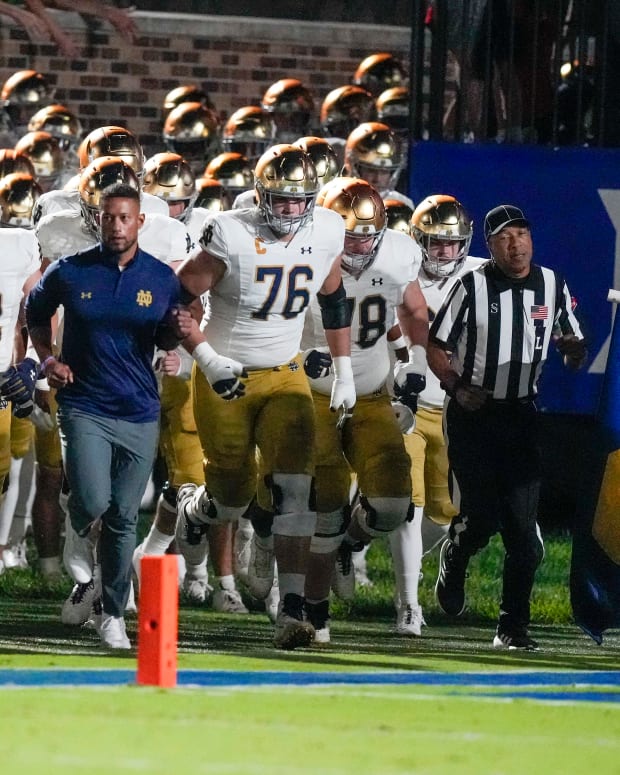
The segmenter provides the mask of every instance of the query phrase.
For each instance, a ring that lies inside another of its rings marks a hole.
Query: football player
[[[360,125],[348,135],[345,150],[345,174],[362,178],[378,190],[383,199],[398,199],[414,209],[412,200],[395,189],[399,177],[405,166],[406,159],[400,140],[388,126],[379,122],[367,122]]]
[[[379,193],[365,181],[354,179],[331,185],[325,197],[323,207],[338,213],[345,224],[345,245],[341,263],[341,271],[347,300],[352,310],[352,363],[357,397],[356,410],[336,427],[330,417],[327,397],[333,380],[322,336],[314,334],[314,348],[306,353],[305,364],[312,388],[317,422],[316,467],[317,526],[311,545],[311,562],[306,584],[306,609],[320,643],[330,642],[328,598],[336,554],[352,582],[351,554],[377,537],[387,536],[408,518],[411,500],[410,462],[404,447],[402,432],[391,404],[391,387],[405,406],[415,411],[417,396],[424,386],[428,324],[426,305],[416,278],[421,259],[419,251],[408,236],[387,229],[385,208]],[[403,346],[398,328],[394,331],[395,312],[409,339],[409,361],[397,363],[391,378],[390,346]],[[350,473],[356,474],[360,495],[353,509],[349,508]],[[313,302],[311,309],[313,322],[317,321],[318,310]],[[396,345],[389,345],[388,336],[397,336]]]
[[[19,70],[14,73],[4,82],[0,95],[0,106],[3,110],[0,114],[0,147],[13,147],[19,138],[28,131],[27,124],[33,114],[42,107],[52,103],[54,90],[46,76],[35,70]]]
[[[299,80],[292,78],[283,78],[273,83],[265,92],[261,100],[261,108],[273,117],[276,127],[276,142],[281,143],[292,143],[296,138],[309,134],[314,118],[314,100],[310,92]]]
[[[276,126],[270,114],[258,106],[251,105],[242,107],[233,112],[226,122],[222,130],[222,146],[225,151],[241,153],[254,165],[265,151],[275,142]]]
[[[428,552],[444,539],[452,517],[456,512],[451,502],[448,486],[448,463],[442,427],[442,417],[445,394],[436,377],[429,368],[426,373],[426,386],[419,396],[415,427],[412,433],[405,436],[405,445],[412,462],[413,501],[415,509],[413,519],[399,527],[389,538],[395,573],[397,617],[396,632],[402,635],[420,636],[423,616],[418,600],[418,586],[423,553]],[[456,281],[466,272],[482,264],[485,260],[468,256],[473,230],[473,224],[463,205],[450,195],[432,195],[425,198],[415,210],[411,218],[411,233],[422,253],[422,264],[418,278],[427,307],[430,321]]]
[[[23,418],[30,415],[34,406],[33,396],[38,365],[32,358],[25,358],[21,338],[16,336],[22,301],[41,276],[41,256],[38,242],[32,228],[32,212],[41,191],[33,177],[25,173],[11,173],[0,180],[0,241],[3,259],[0,269],[0,291],[2,302],[0,310],[0,492],[5,495],[5,480],[9,472],[11,461],[11,413]],[[0,532],[0,556],[7,546],[12,512],[3,522]],[[25,427],[28,434],[23,452],[27,451],[31,437],[31,428]]]
[[[343,165],[346,140],[349,134],[360,124],[372,120],[374,116],[374,100],[372,94],[360,86],[348,84],[330,91],[323,100],[320,111],[320,122],[322,135],[327,139],[337,155],[340,169]]]
[[[184,551],[197,556],[205,548],[207,525],[243,517],[255,496],[257,481],[256,450],[260,453],[272,502],[262,518],[254,521],[255,534],[249,571],[250,589],[263,600],[273,587],[274,557],[278,565],[281,600],[276,620],[274,642],[277,648],[293,649],[310,643],[315,633],[311,624],[303,618],[304,585],[310,540],[314,532],[316,515],[311,504],[313,468],[314,408],[299,354],[305,312],[312,296],[319,293],[323,322],[336,373],[330,402],[333,409],[351,411],[356,400],[350,361],[350,315],[339,268],[344,235],[343,221],[336,213],[314,206],[317,190],[316,170],[308,154],[293,145],[277,144],[262,155],[254,169],[258,207],[215,213],[207,219],[198,250],[178,271],[187,299],[195,298],[201,315],[200,294],[210,291],[208,321],[184,342],[197,362],[193,373],[194,411],[206,461],[206,488],[189,484],[179,488],[177,537]]]
[[[160,451],[166,463],[167,481],[158,500],[154,519],[148,534],[134,553],[134,569],[139,580],[140,561],[143,556],[164,554],[173,541],[176,524],[176,499],[178,487],[185,482],[200,484],[204,481],[202,451],[193,415],[190,381],[192,358],[182,347],[172,352],[160,354],[157,362],[161,378],[160,392],[161,401]],[[209,210],[193,206],[196,196],[194,173],[188,163],[179,155],[171,152],[162,152],[145,161],[142,189],[161,198],[168,204],[171,216],[181,221],[196,244]],[[236,586],[232,558],[232,525],[216,525],[209,533],[209,552],[215,575],[212,603],[215,611],[226,613],[248,613]],[[206,559],[197,565],[186,564],[182,583],[185,594],[194,602],[204,603],[210,590]]]
[[[131,167],[139,180],[143,176],[144,156],[138,139],[129,129],[116,126],[104,126],[91,131],[80,143],[77,153],[80,174],[94,160],[109,156],[118,157]],[[81,200],[77,186],[49,191],[39,198],[34,218],[36,226],[41,218],[45,215],[69,209],[79,212],[81,208]],[[162,200],[145,192],[141,196],[141,206],[145,214],[153,214],[168,215],[168,207]]]

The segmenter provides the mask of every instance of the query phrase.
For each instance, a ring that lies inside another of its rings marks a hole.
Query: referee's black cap
[[[523,211],[518,207],[511,205],[499,205],[488,212],[485,217],[484,228],[485,240],[499,233],[503,228],[513,225],[530,226],[529,222],[525,217]]]

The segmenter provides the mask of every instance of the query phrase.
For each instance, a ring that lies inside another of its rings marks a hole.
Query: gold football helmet
[[[271,229],[278,235],[291,234],[304,226],[312,217],[318,186],[316,170],[310,156],[298,147],[288,144],[277,144],[269,149],[260,157],[254,172],[255,187],[258,206]],[[274,211],[274,202],[279,199],[290,200],[295,199],[303,202],[303,209],[297,214],[287,214]]]
[[[215,109],[207,93],[197,85],[179,85],[168,92],[164,99],[163,106],[164,116],[179,105],[185,102],[198,102],[211,109]]]
[[[196,196],[195,183],[195,176],[189,164],[178,154],[170,152],[163,152],[154,155],[145,161],[142,183],[142,190],[163,200],[171,207],[171,215],[182,221],[186,218],[190,211]]]
[[[360,125],[348,136],[345,148],[345,166],[349,174],[366,180],[377,189],[383,192],[393,189],[404,166],[404,157],[401,149],[401,145],[397,138],[387,125],[377,122],[367,122]]]
[[[377,191],[365,181],[358,179],[353,179],[329,186],[322,207],[333,210],[343,217],[345,225],[345,242],[341,266],[354,277],[359,277],[362,272],[369,267],[374,260],[386,231],[387,219],[384,203]]]
[[[324,202],[331,188],[338,186],[343,186],[350,181],[357,180],[357,178],[342,175],[344,176],[337,176],[325,184],[323,186],[319,191],[316,198],[315,206],[324,206]]]
[[[366,89],[376,97],[388,88],[405,85],[407,80],[407,74],[401,62],[390,53],[381,52],[369,55],[361,61],[356,70],[353,79],[353,83]]]
[[[19,227],[29,229],[33,228],[33,214],[38,198],[42,193],[42,189],[32,175],[20,172],[15,172],[7,175],[0,179],[0,227]]]
[[[222,145],[226,151],[241,153],[253,163],[275,142],[276,126],[270,114],[258,106],[249,105],[238,109],[227,119],[222,132]]]
[[[302,136],[306,133],[314,111],[314,101],[310,92],[299,80],[291,78],[285,78],[275,82],[267,89],[262,98],[261,107],[273,116],[277,129],[277,140],[281,143],[292,143],[295,138]]]
[[[198,178],[196,181],[196,199],[194,202],[194,207],[202,207],[206,210],[212,210],[215,212],[222,210],[229,210],[232,203],[228,197],[226,190],[219,180],[215,180],[215,178]]]
[[[224,186],[228,193],[231,201],[239,194],[253,187],[253,171],[248,159],[240,153],[232,152],[225,152],[218,155],[209,162],[204,171],[204,177],[216,179]]]
[[[375,103],[376,109],[377,120],[387,125],[396,133],[407,133],[409,124],[409,91],[404,87],[394,87],[385,90],[378,96]]]
[[[35,177],[34,166],[28,157],[22,153],[18,153],[13,149],[0,149],[0,178],[12,173],[21,172]]]
[[[353,129],[361,123],[372,120],[374,110],[374,99],[371,93],[360,86],[348,84],[337,88],[329,92],[324,99],[320,111],[320,122],[323,132],[328,136],[346,138]]]
[[[387,220],[387,228],[402,232],[410,236],[410,221],[414,211],[410,206],[400,200],[393,198],[388,198],[384,200],[386,210]]]
[[[194,203],[194,207],[198,207],[213,211],[221,211],[230,209],[231,203],[227,191],[220,181],[210,178],[203,177],[196,180],[196,189],[197,195]]]
[[[189,163],[204,164],[206,160],[217,149],[218,139],[218,119],[216,113],[199,102],[183,102],[171,111],[166,118],[163,130],[164,143],[168,149],[183,156]]]
[[[28,121],[32,114],[42,107],[52,102],[54,90],[45,75],[35,70],[21,70],[14,73],[4,82],[0,96],[0,102],[7,112],[11,122],[18,132],[25,132]]]
[[[45,191],[51,189],[63,171],[64,161],[63,153],[57,138],[45,131],[27,132],[15,145],[15,153],[27,156],[33,166],[36,179]]]
[[[411,218],[411,234],[419,244],[423,257],[422,265],[426,273],[431,277],[439,279],[449,276],[455,273],[467,257],[473,233],[473,224],[462,204],[451,195],[431,195],[423,200],[416,208]],[[456,258],[447,260],[430,256],[429,249],[431,240],[455,242],[459,242],[459,250]]]
[[[134,169],[120,156],[107,156],[94,159],[81,173],[78,188],[82,217],[88,229],[93,233],[97,233],[99,228],[98,217],[98,212],[101,194],[106,188],[117,183],[125,183],[140,191],[140,184]]]
[[[46,131],[53,135],[61,140],[61,145],[69,146],[77,144],[82,134],[82,126],[77,116],[65,106],[60,104],[54,104],[39,109],[31,118],[28,124],[29,131]]]
[[[137,176],[141,176],[144,164],[144,157],[141,145],[135,135],[128,129],[113,125],[96,128],[83,139],[78,149],[78,156],[80,169],[84,169],[93,161],[98,158],[110,156],[118,157],[131,167]]]
[[[309,136],[298,138],[294,145],[309,154],[314,164],[317,175],[318,186],[321,188],[331,180],[337,176],[340,170],[337,155],[328,141],[324,138]]]

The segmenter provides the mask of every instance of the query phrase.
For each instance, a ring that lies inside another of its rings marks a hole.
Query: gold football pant
[[[302,474],[312,476],[314,468],[314,410],[308,382],[298,357],[290,363],[276,368],[250,371],[248,377],[243,380],[246,387],[244,397],[227,402],[214,391],[198,368],[194,365],[192,381],[194,393],[194,414],[205,459],[205,480],[209,491],[217,501],[231,507],[240,507],[250,502],[256,493],[257,479],[257,447],[261,456],[261,468],[265,473]]]
[[[449,524],[452,518],[457,512],[451,503],[448,484],[448,462],[442,426],[443,409],[430,409],[419,407],[416,416],[416,426],[413,433],[405,436],[405,445],[411,459],[411,473],[413,485],[413,501],[416,506],[424,506],[426,515],[439,524]]]

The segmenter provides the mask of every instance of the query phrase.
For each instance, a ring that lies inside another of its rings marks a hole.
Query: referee
[[[492,261],[464,275],[455,285],[438,312],[429,333],[428,362],[447,392],[445,418],[453,500],[459,512],[452,520],[448,536],[441,549],[439,574],[435,590],[438,603],[447,614],[458,617],[465,608],[464,585],[469,558],[484,546],[499,530],[505,547],[502,596],[494,648],[537,649],[537,643],[529,636],[530,598],[536,570],[543,557],[543,543],[536,520],[540,486],[540,462],[536,443],[535,400],[537,382],[552,340],[569,367],[576,369],[585,364],[586,350],[579,324],[572,311],[570,294],[564,281],[556,271],[532,263],[533,249],[529,223],[520,209],[511,205],[500,205],[487,213],[483,227]]]

